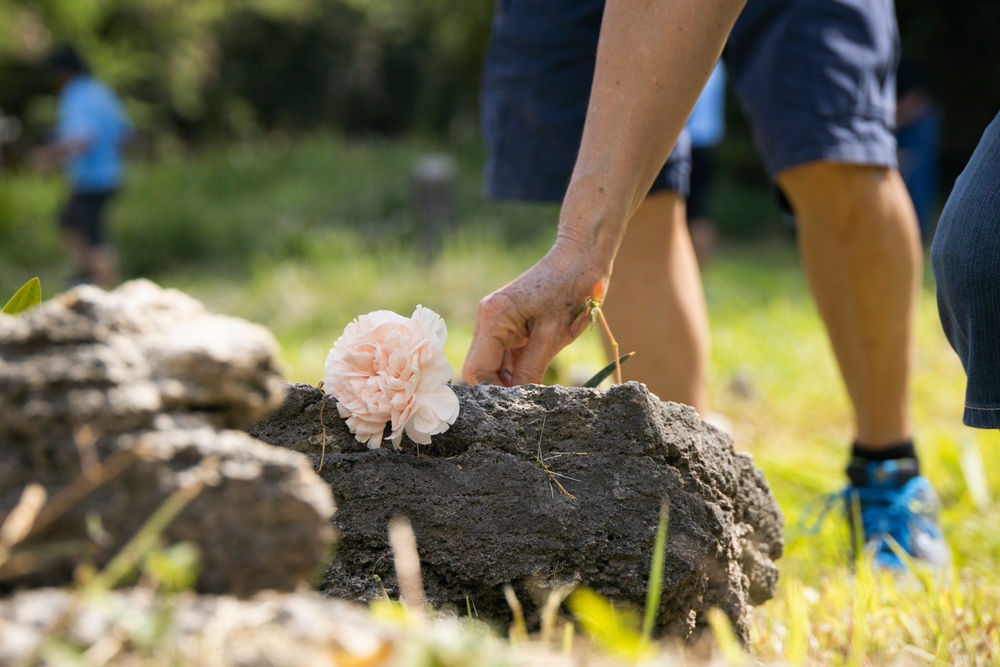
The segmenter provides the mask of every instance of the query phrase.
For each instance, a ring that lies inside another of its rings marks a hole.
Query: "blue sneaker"
[[[940,527],[937,516],[940,508],[940,501],[934,488],[926,478],[919,475],[915,459],[899,459],[880,462],[853,461],[847,470],[852,483],[842,493],[853,536],[855,514],[859,512],[863,530],[864,550],[874,555],[874,566],[883,570],[905,570],[906,566],[891,545],[895,544],[915,560],[924,562],[936,569],[945,567],[950,562],[951,554]]]

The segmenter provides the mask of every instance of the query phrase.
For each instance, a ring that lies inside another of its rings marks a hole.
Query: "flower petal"
[[[360,316],[349,324],[330,350],[325,363],[324,384],[326,391],[337,399],[338,412],[357,439],[372,448],[380,447],[387,422],[391,425],[390,441],[399,449],[404,431],[417,443],[427,444],[431,435],[443,432],[456,420],[459,410],[458,399],[447,384],[454,372],[443,351],[447,330],[443,319],[431,310],[418,305],[411,318],[405,318],[390,311],[378,311]]]

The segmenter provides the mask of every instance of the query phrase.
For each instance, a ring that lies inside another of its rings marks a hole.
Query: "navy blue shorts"
[[[965,424],[973,427],[993,429],[1000,428],[1000,113],[986,131],[968,164],[956,182],[941,214],[931,249],[931,263],[936,280],[939,311],[943,327],[949,341],[960,357],[968,377],[963,418]]]
[[[892,0],[749,0],[728,41],[725,57],[735,89],[752,123],[755,140],[771,176],[791,167],[818,160],[895,167],[895,70],[898,60],[898,33]],[[604,0],[498,0],[484,72],[481,101],[483,130],[489,152],[485,181],[486,195],[499,199],[558,202],[563,199],[579,147],[592,79]],[[690,143],[683,133],[651,191],[669,189],[686,196],[690,171]]]
[[[95,247],[103,245],[106,241],[104,227],[104,221],[106,205],[117,191],[89,192],[75,191],[63,210],[60,219],[60,225],[62,229],[72,231],[79,235],[88,246]]]

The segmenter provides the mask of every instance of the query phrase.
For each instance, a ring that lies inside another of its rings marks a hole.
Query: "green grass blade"
[[[659,609],[662,592],[667,534],[669,515],[669,501],[665,498],[661,506],[660,516],[655,541],[647,591],[645,610],[642,632],[642,638],[644,642],[650,641]]]
[[[611,362],[603,368],[582,386],[588,388],[595,388],[615,371],[616,362]],[[618,364],[621,365],[636,353],[634,352],[630,352],[619,357]]]
[[[23,285],[10,299],[3,308],[2,312],[11,315],[16,315],[31,308],[41,303],[41,287],[39,277],[34,277]]]

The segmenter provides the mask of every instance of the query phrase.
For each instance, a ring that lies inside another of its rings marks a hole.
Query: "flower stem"
[[[616,384],[622,384],[622,379],[619,352],[619,346],[612,333],[600,306],[593,307],[593,312],[597,315],[608,338],[612,347],[612,351],[615,365],[615,380]]]

